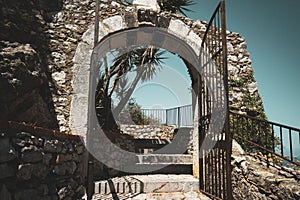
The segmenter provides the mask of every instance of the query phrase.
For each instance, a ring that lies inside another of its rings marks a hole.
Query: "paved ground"
[[[93,200],[160,200],[209,200],[209,198],[202,194],[197,191],[199,187],[199,180],[195,178],[191,175],[170,175],[157,174],[153,175],[133,175],[120,177],[116,177],[111,179],[100,181],[95,181],[95,195],[93,196]]]
[[[200,193],[193,191],[190,192],[187,192],[183,193],[183,192],[163,193],[158,193],[138,194],[115,194],[103,195],[97,194],[99,195],[94,195],[93,200],[209,200],[211,199],[207,197]]]

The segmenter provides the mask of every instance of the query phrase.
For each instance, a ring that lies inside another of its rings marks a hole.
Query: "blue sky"
[[[251,54],[252,66],[254,70],[254,74],[259,86],[259,92],[263,100],[264,106],[269,120],[300,128],[300,65],[298,60],[300,57],[300,19],[299,15],[300,1],[298,0],[226,0],[227,22],[227,29],[239,33],[245,37],[248,45],[248,50]],[[139,85],[134,95],[139,103],[145,108],[160,107],[169,108],[175,106],[187,104],[190,100],[190,94],[187,89],[184,94],[177,95],[171,92],[164,86],[157,89],[158,85],[149,84],[147,85]],[[211,15],[215,9],[219,1],[217,0],[197,0],[195,5],[189,7],[195,12],[187,13],[190,18],[209,21]],[[173,56],[172,58],[166,61],[166,65],[172,66],[176,75],[176,70],[180,75],[179,76],[188,78],[185,66]],[[145,89],[154,92],[152,96],[145,95]],[[171,82],[176,80],[176,76],[171,75],[167,79]],[[166,73],[163,70],[160,74]]]
[[[226,1],[227,9],[227,29],[237,32],[245,37],[248,45],[248,50],[251,54],[252,64],[255,74],[254,74],[259,86],[259,92],[262,97],[267,115],[270,120],[294,126],[300,128],[300,65],[298,59],[300,56],[300,26],[299,15],[300,1],[296,0],[229,0]],[[199,0],[197,4],[192,9],[196,11],[190,15],[193,19],[206,17],[204,15],[209,16],[209,13],[204,13],[209,9],[213,10],[218,1],[214,0]]]

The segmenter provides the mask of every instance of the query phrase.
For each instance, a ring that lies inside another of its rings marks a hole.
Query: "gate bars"
[[[227,59],[226,21],[225,8],[225,2],[221,1],[212,16],[210,20],[203,38],[200,55],[201,70],[203,70],[204,77],[201,78],[200,88],[201,92],[200,99],[200,105],[199,140],[200,147],[199,154],[200,154],[199,163],[200,191],[215,199],[232,199],[231,170],[231,155],[232,139],[229,128],[228,95],[228,82]],[[215,147],[206,147],[207,138],[209,138],[210,142],[215,143]]]

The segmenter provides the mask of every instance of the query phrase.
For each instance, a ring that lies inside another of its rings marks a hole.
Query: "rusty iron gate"
[[[231,170],[231,155],[232,139],[229,128],[228,95],[228,81],[227,58],[226,22],[225,7],[225,2],[221,1],[217,7],[210,20],[203,38],[200,55],[200,61],[203,75],[201,78],[200,84],[201,92],[199,98],[199,104],[201,105],[199,109],[200,114],[199,131],[200,135],[199,136],[199,156],[200,154],[199,164],[200,190],[204,193],[215,199],[232,199]]]

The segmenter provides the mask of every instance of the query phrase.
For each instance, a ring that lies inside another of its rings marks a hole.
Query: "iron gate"
[[[212,16],[210,20],[203,38],[200,55],[201,68],[203,75],[201,78],[200,85],[201,93],[199,99],[200,106],[199,111],[200,111],[199,134],[200,145],[199,153],[200,157],[199,164],[200,190],[215,199],[232,199],[231,170],[231,156],[232,138],[229,129],[228,100],[228,82],[227,59],[226,23],[225,6],[225,2],[221,1]],[[207,142],[214,144],[214,146],[206,145]]]

